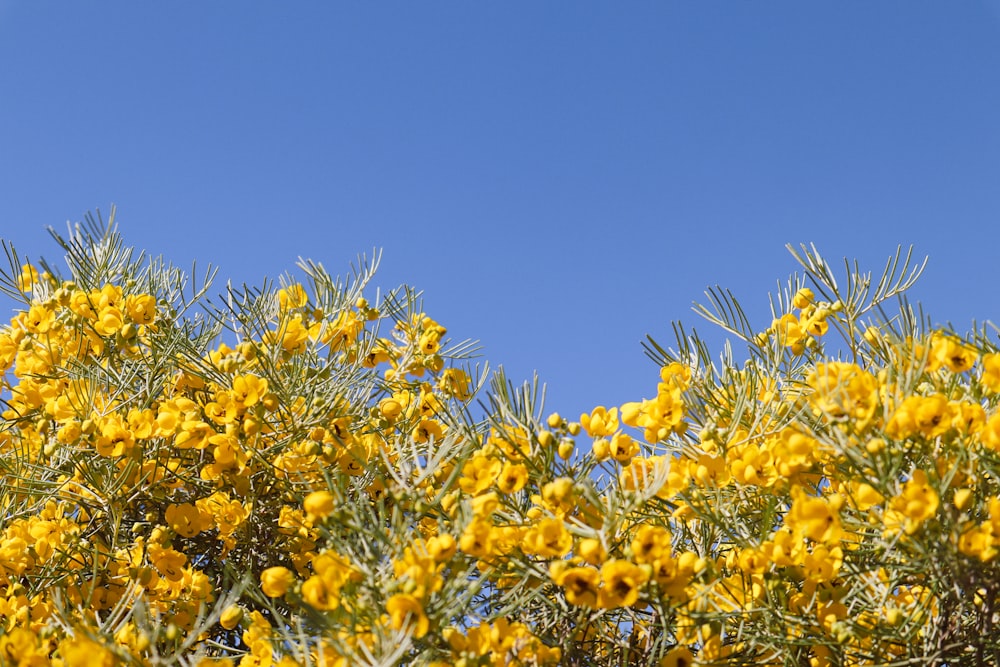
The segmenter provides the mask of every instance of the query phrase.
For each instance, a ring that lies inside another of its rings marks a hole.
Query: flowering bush
[[[375,266],[362,262],[349,279],[335,279],[316,263],[300,265],[304,278],[210,295],[210,275],[197,284],[165,262],[132,253],[115,230],[91,219],[58,241],[66,255],[68,274],[45,262],[31,265],[5,244],[11,268],[0,275],[0,289],[20,303],[0,337],[0,364],[4,369],[0,456],[0,663],[14,665],[580,665],[742,665],[997,664],[1000,659],[1000,409],[1000,353],[987,328],[963,336],[931,327],[907,305],[905,293],[922,269],[897,253],[877,282],[851,265],[840,282],[812,247],[793,252],[803,269],[772,302],[772,325],[757,331],[729,293],[712,290],[702,313],[747,350],[742,361],[727,347],[719,360],[678,324],[675,351],[650,342],[647,351],[661,370],[648,398],[567,418],[544,413],[536,383],[518,387],[469,366],[470,344],[452,344],[409,289],[394,290],[373,304],[362,294]]]

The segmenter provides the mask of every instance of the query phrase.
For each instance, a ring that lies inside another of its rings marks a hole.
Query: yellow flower
[[[594,538],[585,538],[580,540],[576,552],[583,561],[592,565],[598,565],[604,561],[607,557],[607,553],[600,539]]]
[[[203,410],[205,416],[214,423],[220,425],[225,425],[231,423],[236,419],[238,412],[238,405],[233,401],[229,392],[225,391],[219,391],[216,396],[216,400],[205,404]]]
[[[182,422],[174,440],[174,445],[180,449],[206,449],[210,443],[209,439],[216,433],[212,427],[207,423],[200,420],[191,420]]]
[[[671,369],[679,364],[674,363],[663,369],[660,375],[665,379],[658,385],[656,399],[645,400],[640,403],[627,403],[622,406],[622,421],[629,425],[642,428],[647,442],[657,442],[666,438],[672,433],[683,433],[688,425],[683,421],[686,413],[686,408],[683,398],[683,390],[687,383],[685,378],[688,372],[685,368],[683,372]]]
[[[847,418],[855,421],[855,429],[862,430],[872,418],[878,406],[878,380],[855,364],[840,362],[817,363],[816,368],[809,374],[806,381],[813,392],[809,397],[811,405],[819,412],[835,419]]]
[[[513,463],[508,461],[504,465],[496,481],[496,485],[502,494],[510,494],[520,490],[525,486],[528,480],[528,470],[525,465]]]
[[[187,561],[187,556],[183,553],[177,551],[172,548],[164,548],[157,546],[151,545],[148,552],[151,561],[155,568],[169,581],[176,582],[181,580],[184,576],[184,566]]]
[[[639,450],[638,444],[629,436],[624,433],[620,432],[613,435],[610,440],[609,446],[609,450],[611,457],[621,464],[628,464],[634,456],[638,454]]]
[[[393,562],[393,572],[402,585],[404,592],[424,599],[429,593],[438,592],[445,582],[438,572],[443,568],[439,567],[437,562],[430,554],[426,544],[419,540],[412,546],[406,548],[403,559]]]
[[[266,569],[262,572],[260,577],[261,583],[261,589],[265,595],[272,598],[276,598],[284,596],[296,581],[295,575],[285,567],[277,566]]]
[[[796,486],[792,489],[793,505],[785,517],[785,524],[798,535],[810,538],[817,543],[832,544],[838,542],[842,533],[839,511],[842,498],[837,496],[831,499],[809,496],[804,493],[800,487]]]
[[[278,290],[279,308],[285,310],[299,308],[307,304],[308,300],[308,296],[303,286],[299,283],[295,283]]]
[[[546,505],[552,509],[556,509],[567,506],[574,498],[574,484],[572,479],[568,477],[560,477],[542,486],[541,495]]]
[[[559,557],[565,556],[572,549],[573,540],[572,536],[566,528],[562,520],[557,518],[542,520],[530,528],[525,535],[523,548],[526,553],[535,554],[544,558]]]
[[[476,454],[463,465],[462,476],[459,480],[459,484],[462,490],[469,494],[476,495],[484,491],[494,484],[503,466],[500,460],[486,455],[480,452]]]
[[[953,416],[952,424],[961,434],[978,434],[986,423],[986,417],[985,412],[980,404],[963,401],[954,405],[952,410]]]
[[[638,564],[651,563],[665,555],[669,555],[671,548],[671,535],[665,527],[645,524],[638,529],[631,545],[634,558]]]
[[[289,353],[301,352],[305,347],[310,335],[309,328],[303,323],[303,317],[301,313],[295,313],[291,318],[284,318],[278,330],[270,332],[266,339],[270,343],[280,339],[280,345],[284,352]]]
[[[35,633],[20,627],[15,627],[4,634],[0,639],[0,663],[16,665],[23,665],[46,664],[43,662],[35,663],[32,659],[39,656],[38,640]]]
[[[429,538],[427,541],[427,547],[428,553],[435,561],[440,562],[448,560],[456,553],[457,547],[457,543],[454,537],[449,534],[444,534]]]
[[[86,638],[77,637],[72,639],[65,640],[59,644],[59,651],[62,656],[64,667],[112,667],[120,663],[115,654],[103,646]]]
[[[686,600],[686,589],[696,573],[704,567],[704,563],[694,552],[686,551],[675,557],[665,554],[653,561],[651,577],[658,583],[661,593],[679,602]]]
[[[433,355],[437,353],[440,347],[441,335],[437,330],[428,330],[421,335],[418,343],[418,347],[421,353],[425,355]]]
[[[113,414],[106,418],[101,427],[101,432],[94,442],[95,448],[101,456],[113,458],[122,456],[129,452],[135,445],[135,440],[133,435],[126,424],[122,422],[118,415]]]
[[[987,562],[995,558],[998,552],[997,545],[997,540],[987,524],[978,526],[974,525],[969,527],[961,534],[958,544],[960,551],[967,556],[979,558],[983,562]]]
[[[301,589],[302,600],[315,609],[327,611],[334,610],[340,606],[339,591],[335,586],[331,586],[324,577],[313,575],[304,582]]]
[[[148,325],[155,321],[157,314],[156,301],[154,296],[147,294],[129,295],[125,300],[125,310],[130,320],[134,323],[140,325]]]
[[[390,423],[394,422],[402,413],[405,405],[395,397],[383,398],[379,403],[379,409],[382,416]]]
[[[323,518],[328,516],[334,512],[335,508],[333,495],[329,491],[323,490],[318,490],[307,495],[303,502],[304,509],[309,516],[313,518]]]
[[[241,375],[233,377],[232,388],[233,397],[238,408],[243,409],[251,407],[257,403],[267,392],[268,384],[267,380],[253,375]]]
[[[23,320],[24,325],[27,331],[37,334],[42,334],[47,333],[55,322],[55,313],[51,308],[46,305],[40,304],[33,304]]]
[[[985,355],[981,358],[982,372],[980,379],[980,383],[990,391],[994,393],[1000,393],[1000,353],[990,353]]]
[[[792,313],[788,313],[779,318],[772,321],[771,329],[775,334],[778,341],[782,346],[790,348],[793,354],[801,354],[805,349],[805,341],[807,337],[807,333],[802,327],[798,317]]]
[[[445,395],[451,396],[458,400],[463,401],[468,400],[471,396],[471,382],[469,376],[464,370],[456,368],[448,368],[443,371],[439,380],[438,386]]]
[[[891,502],[891,508],[905,517],[904,529],[907,534],[914,534],[922,523],[935,515],[939,506],[939,496],[932,486],[928,482],[926,473],[922,470],[915,470],[910,480],[905,483],[901,494],[893,498]]]
[[[618,430],[620,426],[618,416],[618,408],[612,408],[609,410],[602,406],[598,406],[589,414],[582,414],[580,420],[581,425],[588,435],[595,438],[608,437]]]
[[[486,518],[492,515],[499,508],[499,501],[495,492],[490,492],[481,494],[473,498],[471,503],[474,516]]]
[[[566,598],[569,603],[578,606],[597,607],[599,586],[601,579],[601,575],[596,569],[585,567],[572,567],[563,570],[555,580],[556,584],[563,587]]]
[[[39,282],[39,274],[36,268],[30,264],[25,263],[21,267],[21,271],[16,281],[17,286],[21,291],[29,293],[32,292],[33,285]]]
[[[960,373],[971,369],[977,360],[978,351],[973,347],[960,341],[957,337],[939,332],[935,332],[931,338],[928,362],[928,368],[932,371],[942,367],[948,368],[952,373]]]
[[[692,481],[697,483],[706,488],[724,487],[731,482],[731,474],[725,460],[720,456],[710,456],[706,454],[700,454],[697,459],[689,465]]]
[[[816,439],[802,433],[796,429],[790,427],[782,430],[779,437],[769,442],[774,459],[773,465],[776,473],[785,478],[791,477],[806,469],[815,462],[816,456],[821,454],[821,445]]]
[[[440,441],[443,436],[444,432],[442,424],[436,420],[432,419],[422,419],[417,425],[413,432],[414,441],[418,443],[424,443],[432,440],[436,441]]]
[[[989,512],[989,519],[978,526],[973,525],[965,530],[960,538],[959,545],[962,552],[968,555],[977,557],[984,562],[990,561],[1000,553],[1000,512],[1000,498],[994,497],[989,500],[988,506]]]
[[[994,451],[1000,452],[1000,412],[992,415],[986,422],[980,433],[980,438],[983,446]]]
[[[922,435],[927,438],[933,438],[944,434],[952,427],[957,410],[942,393],[929,396],[911,396],[906,398],[897,408],[886,427],[886,434],[895,439],[903,439],[918,434]]]
[[[467,526],[459,541],[459,548],[465,553],[478,558],[483,558],[491,554],[494,546],[493,525],[487,520],[477,517]]]
[[[955,490],[953,498],[953,503],[955,507],[961,511],[963,511],[967,509],[974,498],[974,490],[969,488],[959,488]]]
[[[226,630],[231,630],[238,626],[244,615],[244,610],[237,605],[231,605],[221,612],[220,623]]]
[[[597,461],[602,462],[606,460],[610,457],[610,444],[607,438],[599,438],[594,440],[592,447],[592,454]]]
[[[188,538],[193,537],[199,533],[210,528],[212,523],[210,517],[203,517],[197,506],[187,503],[181,504],[172,504],[167,507],[164,517],[167,523],[177,534]]]
[[[816,544],[811,550],[803,555],[803,572],[809,581],[817,583],[831,582],[838,574],[843,563],[843,550],[838,546],[830,548],[822,544]]]
[[[795,294],[792,299],[792,304],[794,308],[803,309],[812,304],[815,298],[813,291],[809,288],[800,288]]]
[[[195,667],[232,667],[233,663],[231,658],[224,658],[205,656],[195,663]]]
[[[429,621],[420,602],[416,597],[406,594],[395,594],[386,602],[386,609],[390,616],[393,629],[399,630],[406,628],[414,638],[420,638],[427,634],[429,627]]]
[[[692,667],[695,663],[693,653],[685,646],[676,646],[667,653],[660,661],[659,667]]]
[[[124,317],[121,311],[115,307],[105,307],[98,312],[96,320],[93,324],[95,330],[102,336],[112,336],[121,330],[124,325]]]
[[[885,498],[876,489],[867,483],[861,483],[854,485],[851,497],[855,505],[859,511],[866,512],[872,507],[882,502]]]
[[[248,517],[250,513],[247,508],[239,500],[231,499],[227,493],[217,492],[206,498],[200,499],[195,503],[201,514],[202,520],[207,522],[207,529],[211,528],[213,524],[218,529],[220,538],[231,537],[236,530]]]
[[[127,420],[129,429],[132,433],[133,437],[138,440],[147,440],[153,437],[156,429],[156,414],[151,410],[142,410],[130,409],[128,415]]]
[[[78,316],[90,320],[96,319],[97,314],[94,307],[90,294],[81,290],[74,290],[70,296],[69,307],[72,312]]]
[[[598,602],[600,607],[608,609],[631,606],[637,602],[641,588],[646,582],[648,578],[646,571],[633,563],[623,560],[612,560],[605,563],[601,569],[601,576],[603,585],[600,589]]]

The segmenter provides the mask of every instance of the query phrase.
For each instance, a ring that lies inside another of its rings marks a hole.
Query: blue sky
[[[658,374],[640,347],[646,333],[668,344],[674,319],[706,329],[690,309],[710,284],[732,288],[761,329],[769,323],[768,292],[796,268],[784,245],[814,242],[832,261],[848,256],[877,271],[900,243],[931,259],[914,293],[935,320],[966,329],[972,320],[998,319],[997,274],[1000,246],[1000,5],[986,2],[515,2],[61,2],[0,0],[0,235],[32,257],[58,255],[45,230],[117,204],[120,227],[130,243],[181,264],[213,262],[224,279],[255,284],[292,268],[302,255],[344,274],[360,252],[384,251],[377,286],[408,284],[425,291],[425,308],[458,339],[479,339],[484,357],[519,381],[537,372],[549,386],[549,407],[567,414],[653,395]]]

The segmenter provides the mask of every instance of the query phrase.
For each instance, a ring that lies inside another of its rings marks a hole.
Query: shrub
[[[5,244],[11,268],[0,275],[0,288],[20,304],[0,336],[4,404],[0,429],[0,663],[23,665],[207,664],[272,665],[672,665],[997,664],[1000,527],[1000,354],[986,327],[965,335],[934,328],[910,307],[904,295],[922,269],[898,252],[877,282],[849,263],[841,285],[814,247],[792,252],[803,268],[772,301],[772,326],[756,331],[732,295],[714,289],[701,313],[727,331],[742,357],[728,343],[720,359],[678,324],[674,351],[650,341],[646,350],[661,370],[648,398],[567,418],[544,413],[537,381],[520,387],[470,366],[471,343],[451,344],[444,327],[423,313],[417,294],[403,287],[372,303],[363,295],[377,263],[362,260],[349,278],[336,280],[318,263],[302,262],[302,279],[211,293],[211,271],[197,284],[173,266],[130,250],[112,225],[90,219],[67,236],[53,235],[65,253],[68,274],[43,261],[31,266]]]

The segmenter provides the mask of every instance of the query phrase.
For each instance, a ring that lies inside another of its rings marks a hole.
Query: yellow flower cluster
[[[362,296],[370,271],[345,284],[305,262],[306,279],[274,290],[230,290],[219,307],[201,292],[187,300],[172,269],[134,264],[113,230],[92,230],[65,243],[101,252],[75,252],[68,279],[25,265],[0,282],[22,304],[0,334],[3,404],[0,427],[0,664],[23,665],[462,665],[847,665],[994,660],[1000,652],[995,604],[1000,586],[1000,350],[986,335],[922,330],[902,302],[898,318],[879,320],[894,292],[864,292],[854,278],[842,294],[814,256],[802,264],[819,293],[794,283],[767,331],[751,334],[741,321],[717,320],[749,346],[745,361],[713,360],[682,336],[676,353],[650,348],[661,369],[653,398],[585,411],[576,421],[543,412],[535,385],[514,386],[498,373],[488,388],[464,362],[468,346],[451,346],[444,327],[422,312],[412,292],[401,289],[374,305]]]

